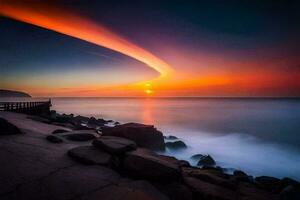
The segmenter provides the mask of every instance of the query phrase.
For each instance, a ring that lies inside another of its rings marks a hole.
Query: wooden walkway
[[[0,111],[6,111],[22,113],[31,114],[35,114],[37,115],[42,114],[46,114],[50,113],[51,102],[51,98],[47,101],[25,102],[0,102]]]

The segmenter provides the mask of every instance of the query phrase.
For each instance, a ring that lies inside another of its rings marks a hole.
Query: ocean
[[[189,160],[192,164],[196,164],[189,158],[195,154],[210,154],[216,161],[217,165],[226,168],[229,172],[235,169],[240,169],[251,175],[257,176],[264,175],[279,177],[289,177],[300,180],[300,99],[244,98],[52,98],[53,109],[60,113],[72,113],[76,115],[93,116],[99,118],[112,119],[122,123],[131,122],[137,122],[147,124],[152,124],[166,135],[172,135],[176,136],[186,143],[188,147],[187,149],[174,151],[167,150],[164,154],[175,156],[179,159]]]

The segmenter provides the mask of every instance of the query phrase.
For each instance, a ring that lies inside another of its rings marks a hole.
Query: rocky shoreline
[[[217,166],[213,158],[209,155],[196,154],[191,158],[197,160],[198,166],[191,166],[187,161],[179,160],[174,157],[156,154],[156,151],[164,151],[165,148],[174,149],[187,148],[186,144],[179,140],[174,136],[165,136],[152,125],[147,125],[135,123],[129,123],[123,124],[109,120],[62,114],[62,115],[52,111],[50,115],[44,116],[25,116],[29,119],[39,123],[46,124],[52,127],[57,127],[50,132],[45,131],[44,140],[55,148],[59,147],[64,150],[68,158],[81,166],[82,176],[84,176],[84,170],[89,169],[94,166],[100,166],[110,171],[106,174],[115,173],[121,177],[122,181],[118,180],[104,193],[105,189],[101,188],[87,198],[77,198],[81,199],[172,199],[177,200],[188,199],[219,200],[247,199],[251,200],[278,199],[287,200],[300,199],[300,186],[299,182],[289,178],[280,179],[267,176],[253,177],[237,169],[233,174],[226,174],[222,168]],[[0,118],[1,136],[9,137],[12,135],[18,135],[22,136],[21,132],[25,132],[9,120]],[[16,191],[8,194],[19,198],[7,198],[10,199],[21,199]],[[62,198],[51,198],[54,199],[71,199],[62,194]],[[119,195],[123,192],[126,187],[126,195]],[[7,193],[3,196],[0,192],[0,197],[5,197]],[[68,184],[81,184],[74,182]],[[47,187],[44,192],[48,194]]]

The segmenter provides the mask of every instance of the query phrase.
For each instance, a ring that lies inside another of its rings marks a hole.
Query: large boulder
[[[164,141],[163,134],[154,127],[155,126],[135,123],[128,123],[126,124],[118,125],[114,127],[106,127],[102,129],[102,132],[103,136],[112,136],[123,137],[135,141],[138,146],[147,148],[155,150],[164,150],[165,146]]]
[[[205,155],[201,157],[197,164],[199,166],[214,166],[216,163],[214,159],[209,155]]]
[[[112,136],[102,136],[97,139],[93,141],[93,145],[98,148],[102,149],[112,154],[122,154],[130,150],[135,150],[137,146],[136,143],[130,140],[124,138]]]
[[[180,141],[176,141],[172,142],[166,142],[165,145],[166,147],[174,150],[183,149],[187,148],[187,146],[184,142]]]
[[[0,118],[0,131],[1,129],[0,135],[7,135],[16,134],[20,134],[22,133],[19,128],[7,121],[6,119]]]
[[[175,158],[166,156],[158,155],[151,151],[146,149],[138,148],[137,150],[128,152],[126,154],[123,162],[124,168],[128,171],[134,176],[140,177],[153,180],[168,181],[178,179],[180,175],[180,166],[178,162],[177,163]]]
[[[100,165],[113,166],[115,163],[114,159],[111,155],[106,152],[100,150],[92,146],[79,146],[81,147],[76,147],[68,151],[68,155],[77,161],[82,163],[85,164],[95,164]]]

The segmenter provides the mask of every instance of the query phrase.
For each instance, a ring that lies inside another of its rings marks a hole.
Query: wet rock
[[[192,189],[194,195],[194,199],[214,200],[236,200],[237,196],[236,192],[233,191],[224,187],[209,183],[193,177],[184,176],[186,177],[183,178],[185,183],[188,187]]]
[[[286,187],[280,192],[280,200],[299,200],[300,198],[300,188],[298,187],[292,186],[294,185],[290,185]]]
[[[48,135],[47,137],[46,135],[46,139],[50,142],[55,143],[62,143],[63,141],[64,140],[59,137],[54,135]]]
[[[68,130],[62,129],[57,129],[53,131],[52,134],[56,134],[70,132]]]
[[[174,140],[179,139],[175,136],[171,135],[167,136],[164,136],[164,139],[170,140]]]
[[[71,122],[74,117],[74,115],[72,114],[69,115],[65,114],[61,114],[63,115],[56,114],[55,121],[56,122],[63,123],[67,123]]]
[[[118,125],[114,127],[103,127],[102,132],[103,136],[112,136],[123,137],[131,140],[135,142],[138,146],[156,150],[164,150],[165,146],[163,137],[162,133],[155,128],[151,125],[147,125],[135,123],[128,123],[126,124]]]
[[[197,164],[199,166],[203,165],[206,166],[214,166],[216,164],[214,159],[209,155],[205,155],[201,157]]]
[[[168,148],[176,150],[175,149],[177,150],[178,149],[183,149],[187,148],[187,147],[185,143],[181,141],[177,141],[173,142],[167,142],[166,141],[165,146]]]
[[[6,120],[7,119],[0,118],[0,131],[1,129],[0,135],[5,135],[20,134],[22,133],[19,128],[14,125]]]
[[[205,155],[201,154],[196,154],[190,157],[190,158],[194,160],[198,160],[198,161]]]
[[[183,167],[182,170],[182,176],[187,177],[193,177],[209,183],[221,186],[231,190],[236,190],[237,186],[236,182],[225,178],[227,177],[225,176],[220,176],[220,173],[214,173],[213,171],[198,169],[200,168],[190,167]]]
[[[130,140],[124,138],[111,136],[101,136],[101,137],[93,141],[93,145],[98,148],[103,149],[103,150],[113,154],[121,154],[126,152],[130,150],[135,150],[137,146],[136,143]]]
[[[84,164],[94,164],[101,165],[112,166],[114,162],[112,156],[106,152],[100,150],[92,146],[81,146],[69,150],[68,153],[68,155],[77,161],[78,161]]]
[[[178,179],[180,175],[180,169],[178,163],[175,162],[175,158],[166,156],[158,155],[146,149],[137,148],[137,150],[128,152],[126,154],[123,162],[124,168],[136,176],[152,180],[168,181]]]
[[[275,192],[280,192],[282,187],[280,179],[274,177],[266,176],[255,177],[255,182],[259,187],[268,191]]]
[[[91,128],[99,129],[99,128],[104,126],[106,122],[104,119],[97,119],[93,117],[89,118],[89,119],[87,123],[87,126]]]

